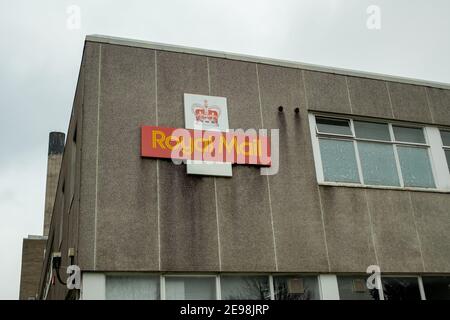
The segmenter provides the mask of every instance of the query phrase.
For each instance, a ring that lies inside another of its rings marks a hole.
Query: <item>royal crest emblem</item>
[[[196,103],[192,104],[192,111],[195,117],[195,123],[198,124],[213,127],[219,127],[219,118],[221,111],[219,106],[208,106],[208,100],[204,100],[204,104]]]

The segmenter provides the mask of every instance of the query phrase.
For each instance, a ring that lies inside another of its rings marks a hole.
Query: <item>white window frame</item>
[[[447,182],[447,188],[450,189],[450,163],[447,163],[447,159],[445,153],[445,151],[450,151],[450,145],[444,145],[441,134],[441,131],[450,132],[450,128],[436,128],[437,132],[435,132],[435,135],[439,135],[440,139],[439,140],[440,144],[435,147],[441,147],[441,148],[443,152],[443,156],[442,154],[444,164],[447,165],[446,168],[440,168],[443,175],[446,171],[448,177]]]
[[[425,191],[437,191],[446,192],[450,191],[450,174],[445,155],[445,151],[447,147],[443,147],[439,129],[436,127],[420,125],[395,121],[390,121],[371,119],[366,119],[358,117],[346,117],[341,115],[337,115],[316,113],[309,113],[308,115],[316,173],[316,177],[319,184],[327,185],[360,187],[384,189],[418,190]],[[397,172],[400,186],[376,185],[365,184],[359,154],[357,143],[358,141],[380,143],[388,144],[393,146]],[[359,182],[339,182],[325,181],[319,143],[319,137],[322,137],[333,140],[349,141],[353,142],[356,162],[358,172]],[[407,146],[427,149],[428,154],[435,186],[434,188],[418,187],[410,187],[404,185],[403,176],[401,169],[397,150],[397,146]],[[354,120],[388,124],[390,141],[371,139],[357,138],[355,134],[354,124]],[[345,135],[322,133],[318,131],[316,123],[316,116],[334,119],[348,120],[350,125],[351,135]],[[410,128],[422,128],[424,135],[425,143],[416,143],[397,141],[394,135],[393,126],[402,126]]]
[[[92,272],[83,272],[82,275],[81,300],[106,300],[106,276],[104,273]]]
[[[340,300],[338,284],[337,280],[337,276],[334,274],[320,274],[318,278],[319,282],[319,286],[320,298],[322,300]]]

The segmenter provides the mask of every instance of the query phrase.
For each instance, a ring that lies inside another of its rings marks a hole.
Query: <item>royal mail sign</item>
[[[141,129],[141,154],[143,157],[166,158],[190,161],[208,162],[201,165],[208,166],[208,163],[241,164],[267,166],[271,166],[270,149],[270,140],[266,135],[258,133],[254,130],[249,130],[245,132],[242,130],[228,130],[227,132],[178,128],[170,128],[154,126],[143,126]]]
[[[172,128],[153,126],[142,126],[141,131],[141,157],[164,158],[172,159],[175,164],[186,163],[187,174],[221,176],[232,177],[232,164],[260,165],[261,174],[270,175],[274,168],[278,169],[278,144],[275,145],[274,158],[275,168],[272,163],[270,141],[265,130],[248,129],[245,131],[241,129],[237,130],[229,129],[227,102],[225,97],[208,96],[184,93],[184,104],[185,128]]]

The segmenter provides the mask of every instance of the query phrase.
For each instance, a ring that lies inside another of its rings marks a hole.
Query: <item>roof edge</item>
[[[212,57],[256,63],[285,67],[343,75],[372,79],[403,83],[445,89],[450,89],[450,83],[444,83],[404,77],[360,71],[356,70],[311,64],[277,59],[231,53],[219,51],[167,44],[109,36],[95,35],[86,35],[86,41],[126,46],[144,48],[157,50],[207,56]]]
[[[23,239],[25,240],[47,240],[48,238],[47,236],[37,235],[28,235],[28,237],[26,238]]]

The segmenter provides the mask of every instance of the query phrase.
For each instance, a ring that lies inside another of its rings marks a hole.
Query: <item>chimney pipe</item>
[[[47,171],[46,186],[45,203],[44,222],[44,226],[43,235],[48,236],[50,225],[56,193],[58,181],[62,158],[64,150],[65,140],[65,134],[60,132],[50,132],[49,136],[48,155]]]

